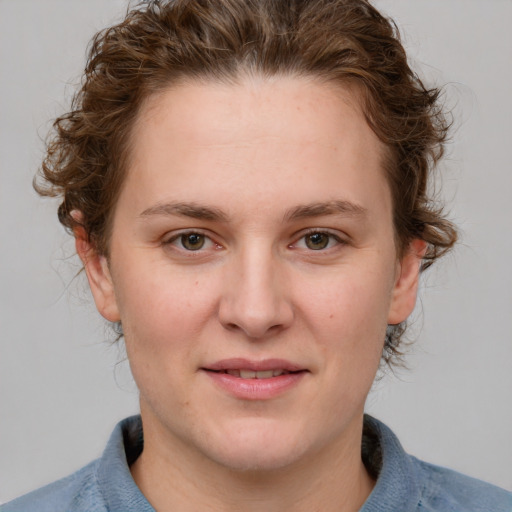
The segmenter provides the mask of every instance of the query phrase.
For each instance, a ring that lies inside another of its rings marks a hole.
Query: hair
[[[453,246],[457,237],[456,230],[432,197],[430,183],[434,168],[442,155],[449,127],[440,102],[440,89],[426,87],[410,67],[395,23],[380,14],[367,0],[150,0],[139,4],[127,12],[123,21],[96,34],[91,43],[81,87],[73,99],[71,111],[56,119],[39,179],[34,180],[36,189],[41,195],[62,197],[58,212],[59,220],[70,231],[80,225],[98,252],[107,256],[113,212],[121,189],[129,158],[130,134],[142,104],[150,96],[185,80],[233,82],[246,75],[273,76],[293,76],[311,78],[357,89],[365,119],[386,148],[383,163],[393,202],[393,218],[397,250],[400,256],[411,240],[418,238],[428,243],[422,265],[423,271]],[[389,363],[401,356],[399,344],[406,325],[388,327],[382,358]]]

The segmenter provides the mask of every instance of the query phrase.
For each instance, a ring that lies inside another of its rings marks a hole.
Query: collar
[[[374,476],[378,475],[376,485],[360,512],[395,512],[399,510],[414,510],[420,500],[421,488],[415,475],[417,470],[410,456],[406,454],[397,438],[389,428],[369,415],[365,415],[363,435],[363,458],[369,470]],[[114,430],[99,462],[96,477],[108,509],[113,511],[132,510],[143,512],[154,512],[154,510],[136,485],[131,475],[129,467],[141,453],[143,448],[143,437],[141,416],[132,416],[120,422]]]
[[[421,486],[417,477],[416,479],[417,468],[412,459],[404,450],[394,433],[385,425],[369,415],[364,416],[364,428],[363,455],[365,443],[369,438],[373,448],[370,453],[371,459],[365,461],[367,465],[370,464],[369,471],[374,474],[378,474],[377,482],[372,492],[359,512],[395,512],[399,510],[415,510],[421,498]]]
[[[108,510],[119,511],[136,510],[140,512],[156,512],[146,499],[137,486],[131,475],[129,467],[141,453],[143,448],[143,435],[141,418],[137,415],[125,419],[117,424],[109,440],[98,465],[96,476],[100,490]]]

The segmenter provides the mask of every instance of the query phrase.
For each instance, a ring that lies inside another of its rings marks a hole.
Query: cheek
[[[206,295],[204,283],[196,279],[191,281],[177,277],[166,280],[153,274],[140,282],[124,280],[122,288],[119,292],[120,311],[127,354],[133,376],[144,402],[153,404],[156,411],[160,402],[168,404],[170,408],[182,406],[188,399],[192,386],[190,381],[197,367],[201,336],[212,310],[212,303]]]
[[[343,380],[349,386],[356,382],[361,382],[362,388],[371,384],[380,361],[386,333],[388,312],[390,304],[393,278],[384,273],[358,272],[353,268],[345,275],[340,274],[336,279],[325,280],[322,287],[316,288],[302,304],[303,317],[308,329],[313,333],[317,346],[328,366],[330,378],[339,381]]]
[[[320,327],[330,328],[336,326],[344,332],[359,333],[362,337],[367,329],[371,329],[375,326],[386,326],[388,313],[391,302],[392,292],[392,278],[369,272],[358,272],[354,271],[327,279],[308,294],[303,302],[303,306],[308,312],[307,316]]]
[[[182,273],[167,269],[163,271],[153,267],[152,271],[138,274],[137,278],[126,279],[126,272],[119,282],[120,286],[116,288],[116,292],[127,349],[138,355],[144,350],[145,358],[153,357],[157,358],[164,353],[175,357],[185,350],[190,350],[190,345],[199,334],[211,317],[215,307],[216,300],[214,292],[215,284],[212,280],[198,278],[189,273]]]

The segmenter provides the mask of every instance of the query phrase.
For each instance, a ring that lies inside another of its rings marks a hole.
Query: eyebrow
[[[285,221],[298,220],[308,218],[332,215],[341,215],[351,217],[365,217],[367,214],[367,209],[355,203],[344,200],[333,200],[333,201],[313,203],[293,208],[286,212],[284,217]]]
[[[228,222],[228,216],[221,210],[215,207],[199,205],[195,203],[183,202],[169,202],[167,203],[159,203],[144,210],[138,217],[144,218],[154,216],[183,216],[201,220],[205,220],[221,222]],[[291,221],[309,218],[331,215],[342,215],[352,217],[357,217],[366,216],[367,209],[357,204],[344,200],[334,200],[326,202],[317,202],[304,205],[300,205],[287,211],[284,216],[284,221]]]
[[[201,220],[225,222],[228,220],[226,214],[219,209],[214,207],[201,206],[194,203],[176,202],[172,202],[168,203],[159,203],[143,211],[139,216],[143,218],[153,216],[183,216]]]

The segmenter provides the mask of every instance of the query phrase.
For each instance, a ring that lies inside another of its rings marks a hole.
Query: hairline
[[[373,131],[367,117],[362,92],[364,85],[354,78],[329,76],[324,72],[317,73],[298,70],[288,70],[271,73],[266,73],[251,66],[241,64],[235,71],[220,73],[205,72],[200,74],[184,72],[157,87],[141,87],[142,97],[132,114],[132,121],[127,129],[124,139],[121,143],[124,147],[121,153],[122,157],[117,165],[121,176],[121,183],[119,188],[116,192],[115,200],[106,220],[102,243],[104,255],[108,257],[112,234],[114,217],[119,197],[122,192],[130,168],[137,127],[152,110],[157,108],[157,99],[172,90],[193,85],[224,85],[230,87],[242,86],[248,80],[257,80],[270,81],[288,78],[308,81],[325,86],[336,93],[343,92],[339,97],[344,102],[359,109],[364,116],[367,123]],[[403,256],[404,248],[398,232],[395,220],[395,199],[389,178],[390,168],[396,165],[392,148],[381,140],[376,133],[380,144],[381,156],[381,167],[391,198],[393,231],[395,240],[395,244],[398,260]]]

